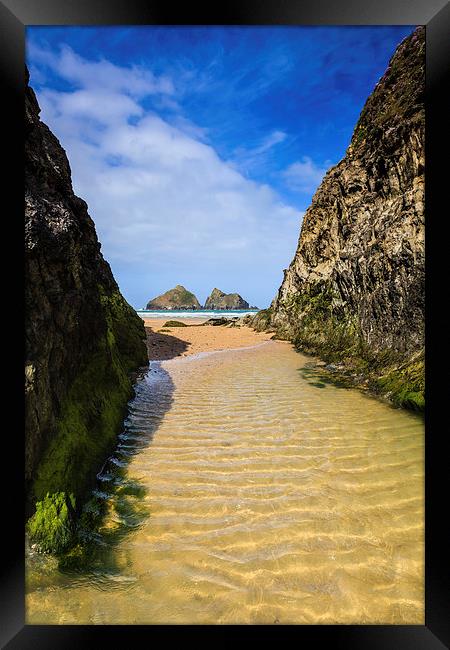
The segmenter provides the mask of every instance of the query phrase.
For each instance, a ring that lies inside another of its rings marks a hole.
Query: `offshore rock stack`
[[[205,302],[205,309],[220,310],[234,310],[249,309],[249,303],[244,300],[239,294],[236,293],[226,294],[215,287]]]
[[[195,310],[199,309],[202,307],[194,294],[181,285],[177,285],[176,287],[149,301],[146,306],[146,309],[151,310],[174,310],[178,309]]]

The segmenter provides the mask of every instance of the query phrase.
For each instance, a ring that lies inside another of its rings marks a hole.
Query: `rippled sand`
[[[423,420],[414,414],[397,410],[353,389],[338,388],[319,380],[305,368],[312,360],[294,352],[288,343],[270,341],[248,350],[228,351],[153,363],[148,378],[141,383],[117,455],[102,474],[109,510],[96,563],[88,573],[62,574],[45,558],[31,558],[28,572],[27,623],[300,623],[373,623],[424,624],[424,500],[423,495],[424,439]],[[121,475],[115,475],[112,467],[121,467]]]

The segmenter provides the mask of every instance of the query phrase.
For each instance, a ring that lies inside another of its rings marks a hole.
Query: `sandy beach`
[[[171,319],[185,323],[189,327],[171,327],[165,328],[164,325],[170,317],[163,319],[155,319],[143,318],[147,335],[147,343],[150,360],[165,360],[199,353],[246,347],[270,340],[273,334],[264,332],[259,333],[246,326],[234,327],[202,325],[207,319],[183,318]]]

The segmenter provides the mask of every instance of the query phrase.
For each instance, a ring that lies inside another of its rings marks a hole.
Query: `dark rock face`
[[[236,309],[245,309],[249,308],[249,303],[244,300],[239,294],[236,293],[226,294],[215,287],[205,302],[205,309],[223,310]]]
[[[201,305],[194,294],[181,285],[177,285],[176,287],[157,297],[151,300],[147,304],[146,309],[151,310],[153,309],[158,310],[169,309],[167,310],[183,309],[187,309],[191,310],[200,309]]]
[[[26,459],[25,468],[28,516],[34,511],[37,502],[41,502],[40,517],[45,518],[42,504],[47,492],[52,503],[54,512],[60,512],[62,508],[77,509],[91,486],[107,454],[114,444],[132,391],[130,372],[148,363],[143,322],[121,295],[108,264],[102,256],[93,221],[88,214],[86,203],[73,194],[70,167],[65,153],[57,139],[39,118],[40,109],[33,91],[27,84],[25,126],[25,238],[26,260]]]
[[[318,355],[325,359],[354,366],[371,380],[374,387],[391,396],[398,404],[422,408],[424,384],[423,363],[424,335],[424,100],[425,29],[420,27],[399,45],[391,60],[388,68],[365,104],[344,159],[328,171],[305,215],[296,253],[270,310],[258,315],[255,324],[274,326],[279,334],[296,342],[298,348]]]

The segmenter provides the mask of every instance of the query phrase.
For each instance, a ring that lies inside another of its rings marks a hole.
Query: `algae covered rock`
[[[163,326],[164,328],[169,327],[188,327],[188,325],[187,324],[180,321],[172,320],[170,320],[163,324]]]
[[[373,388],[388,395],[400,405],[423,409],[424,368],[423,361],[424,335],[424,258],[425,28],[419,27],[398,46],[385,73],[366,102],[354,131],[352,139],[344,158],[327,172],[304,217],[297,249],[269,313],[257,315],[255,322],[260,326],[275,327],[279,335],[293,340],[299,349],[318,355],[327,361],[343,362],[371,380]]]
[[[250,325],[256,331],[265,331],[271,328],[271,321],[273,314],[273,310],[270,308],[267,309],[261,310],[254,316],[248,314],[244,319],[244,323]]]
[[[236,293],[226,294],[217,288],[214,288],[210,295],[205,302],[205,309],[220,310],[245,309],[249,308],[249,303],[244,300],[240,295]]]
[[[86,203],[73,193],[69,161],[58,140],[39,118],[40,107],[33,91],[27,84],[25,114],[25,267],[26,333],[25,366],[26,447],[25,468],[27,517],[33,516],[28,527],[31,536],[50,551],[53,534],[55,550],[60,548],[71,529],[67,523],[72,511],[78,513],[106,456],[114,447],[126,410],[127,402],[133,395],[130,373],[148,363],[143,322],[121,294],[108,264],[103,258],[93,222],[88,213]]]
[[[194,294],[181,285],[177,285],[176,287],[153,299],[147,303],[146,309],[151,310],[167,310],[186,309],[193,310],[202,308]]]
[[[36,503],[36,510],[33,516],[29,520],[27,524],[27,530],[33,543],[43,552],[52,552],[61,553],[70,545],[73,537],[74,529],[75,500],[72,494],[68,496],[62,492],[58,492],[51,495],[47,493],[44,499]]]

